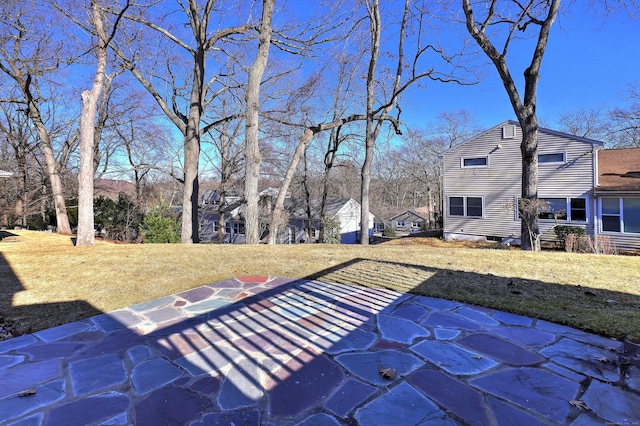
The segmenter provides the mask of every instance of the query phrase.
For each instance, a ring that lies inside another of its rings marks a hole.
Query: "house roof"
[[[640,148],[626,148],[622,149],[614,149],[600,150],[598,153],[598,169],[599,173],[598,180],[597,192],[640,192]]]
[[[603,142],[570,134],[542,127],[539,127],[539,132],[553,135],[561,137],[568,138],[581,142],[588,144],[595,145],[599,147],[604,145]],[[456,149],[460,146],[469,143],[485,134],[507,125],[516,125],[520,130],[520,122],[512,120],[507,120],[482,132],[478,134],[473,136],[460,144],[453,147],[444,152],[446,153]]]
[[[8,172],[3,170],[0,170],[0,178],[10,177],[14,174],[12,172]]]
[[[419,207],[421,208],[417,208],[405,210],[398,214],[390,218],[393,220],[399,217],[407,214],[411,214],[424,220],[428,220],[427,219],[429,215],[429,211],[427,207]]]
[[[291,218],[307,218],[307,210],[306,201],[303,199],[289,199],[285,204],[285,208],[289,213]],[[335,198],[331,199],[326,199],[325,215],[330,216],[334,215],[346,204],[352,199],[349,198]],[[310,203],[312,217],[316,219],[320,219],[320,209],[321,199],[312,199]]]

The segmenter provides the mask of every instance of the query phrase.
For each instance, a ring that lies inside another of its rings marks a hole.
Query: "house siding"
[[[515,203],[521,192],[521,158],[520,146],[522,139],[522,131],[517,126],[515,139],[502,139],[502,127],[513,123],[504,123],[485,132],[465,143],[446,152],[444,156],[444,228],[445,238],[459,237],[478,238],[491,237],[520,239],[520,220],[515,213]],[[556,223],[586,226],[589,233],[593,233],[593,212],[591,212],[594,167],[593,144],[542,130],[539,133],[539,154],[566,152],[566,161],[561,164],[550,163],[539,165],[538,193],[540,198],[586,198],[587,210],[587,222],[574,222],[560,221]],[[483,197],[483,217],[450,216],[448,209],[448,199],[452,197]],[[461,158],[485,157],[489,158],[487,167],[462,167]],[[554,239],[554,221],[540,220],[540,229],[543,239]]]

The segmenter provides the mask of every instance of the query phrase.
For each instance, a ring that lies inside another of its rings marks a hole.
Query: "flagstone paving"
[[[640,424],[640,358],[636,344],[608,339],[545,321],[444,300],[398,293],[393,291],[304,280],[263,277],[240,277],[194,289],[73,323],[0,342],[0,425],[215,425],[458,425],[549,425]]]

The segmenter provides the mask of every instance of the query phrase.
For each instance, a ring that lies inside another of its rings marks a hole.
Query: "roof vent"
[[[516,126],[514,125],[506,125],[502,127],[502,138],[505,139],[514,139],[516,135]]]

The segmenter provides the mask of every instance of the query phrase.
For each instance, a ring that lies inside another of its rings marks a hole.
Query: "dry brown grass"
[[[309,278],[387,288],[462,301],[536,317],[576,327],[608,336],[640,342],[640,256],[602,256],[556,252],[535,253],[482,248],[466,243],[449,243],[434,239],[403,239],[375,246],[282,245],[276,246],[196,245],[124,245],[100,242],[93,247],[74,247],[69,237],[26,231],[12,231],[17,235],[0,241],[0,316],[13,323],[16,333],[35,331],[236,276],[257,275]]]

